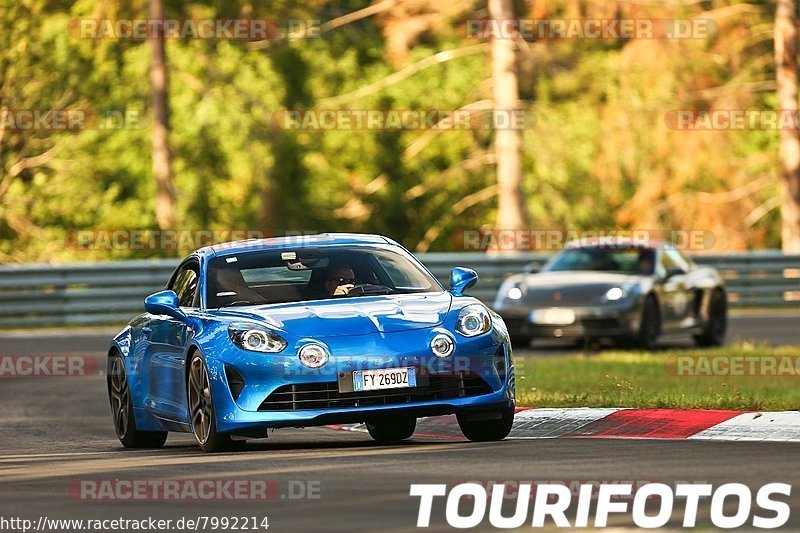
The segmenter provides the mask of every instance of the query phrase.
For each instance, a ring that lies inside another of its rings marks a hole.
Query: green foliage
[[[282,110],[452,110],[491,98],[489,58],[485,51],[439,63],[363,96],[335,101],[437,53],[477,44],[464,36],[462,19],[485,16],[485,2],[458,6],[433,1],[419,20],[440,20],[409,41],[408,57],[392,58],[387,43],[412,11],[372,16],[307,39],[273,42],[262,49],[234,40],[169,40],[166,45],[170,74],[171,142],[180,229],[291,231],[366,231],[387,234],[413,249],[458,250],[460,230],[490,227],[497,212],[493,198],[453,211],[453,204],[494,184],[491,131],[481,129],[453,131],[285,130],[276,119]],[[748,88],[771,76],[770,5],[732,3],[734,15],[703,11],[705,3],[684,7],[622,7],[639,11],[607,13],[601,2],[549,2],[551,17],[683,17],[719,15],[720,33],[709,38],[682,42],[660,40],[528,42],[520,48],[520,92],[527,114],[537,119],[523,134],[526,195],[532,222],[538,228],[593,229],[632,227],[651,229],[701,228],[716,232],[720,246],[730,248],[778,246],[775,206],[759,217],[747,216],[776,198],[777,134],[771,131],[686,132],[670,130],[663,121],[668,110],[723,108],[775,109],[772,93]],[[81,18],[146,18],[147,2],[0,0],[0,109],[87,109],[102,117],[108,110],[128,114],[126,127],[93,127],[77,131],[4,131],[0,137],[0,261],[59,261],[169,255],[175,251],[77,250],[69,243],[76,230],[155,229],[149,82],[150,46],[141,40],[79,39],[69,25]],[[254,17],[326,21],[371,5],[368,0],[348,0],[335,5],[317,0],[295,2],[166,2],[168,18]],[[703,194],[738,189],[758,179],[764,185],[710,209]]]

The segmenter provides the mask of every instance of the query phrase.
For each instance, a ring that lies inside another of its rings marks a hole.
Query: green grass
[[[755,356],[763,358],[800,357],[800,346],[768,347],[746,344],[715,349],[669,350],[652,353],[619,350],[578,355],[541,357],[531,356],[515,358],[517,405],[539,407],[615,407],[727,409],[740,410],[800,410],[800,367],[796,375],[780,376],[718,376],[676,375],[676,356]]]

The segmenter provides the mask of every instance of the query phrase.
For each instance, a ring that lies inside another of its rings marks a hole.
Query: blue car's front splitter
[[[514,403],[504,386],[502,390],[489,394],[464,398],[458,398],[441,401],[410,403],[363,407],[351,407],[339,409],[309,410],[301,410],[277,412],[250,412],[239,410],[229,413],[216,422],[221,432],[234,432],[258,428],[301,427],[362,422],[370,419],[393,414],[417,417],[444,415],[467,411],[496,410],[514,409]]]

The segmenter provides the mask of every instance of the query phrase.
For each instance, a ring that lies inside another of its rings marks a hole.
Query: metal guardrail
[[[84,325],[121,324],[143,309],[143,297],[163,288],[177,263],[177,259],[160,260],[144,260],[52,266],[46,265],[0,266],[0,328],[25,328]],[[786,256],[777,251],[764,251],[718,255],[701,255],[693,258],[697,263],[717,267],[726,281],[731,307],[792,307],[800,311],[800,256]],[[444,284],[448,286],[450,269],[455,266],[467,266],[479,272],[479,284],[469,293],[490,304],[502,280],[510,274],[521,272],[528,263],[547,260],[548,254],[524,254],[508,257],[494,257],[481,253],[431,253],[419,255],[421,259]]]

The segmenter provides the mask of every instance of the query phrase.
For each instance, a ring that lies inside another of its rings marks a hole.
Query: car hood
[[[599,302],[603,296],[610,288],[637,285],[648,278],[642,275],[611,272],[571,271],[563,272],[545,272],[526,275],[522,278],[520,286],[524,296],[523,301],[528,304],[539,305],[567,306],[572,305],[591,305]]]
[[[272,327],[299,337],[328,337],[377,333],[388,333],[436,327],[444,321],[452,305],[452,296],[447,292],[348,298],[259,306],[228,308],[216,311],[219,315],[232,319],[255,320],[267,323]]]

